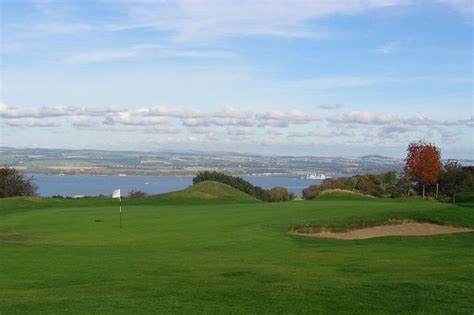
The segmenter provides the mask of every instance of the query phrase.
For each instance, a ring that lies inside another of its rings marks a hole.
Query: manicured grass
[[[235,192],[224,187],[230,196],[204,198],[191,188],[192,197],[184,193],[124,201],[124,229],[119,228],[118,201],[106,198],[92,198],[77,200],[22,198],[0,200],[0,314],[63,313],[116,313],[126,314],[149,313],[368,313],[448,313],[471,314],[474,309],[472,294],[474,290],[474,233],[465,233],[420,237],[390,237],[351,241],[310,238],[288,235],[288,228],[308,224],[342,227],[352,224],[371,225],[393,218],[403,218],[474,227],[474,209],[429,201],[377,199],[371,200],[322,200],[281,203],[264,203],[236,197]],[[28,239],[21,241],[1,240],[7,235],[21,235]],[[212,184],[212,190],[222,189]]]

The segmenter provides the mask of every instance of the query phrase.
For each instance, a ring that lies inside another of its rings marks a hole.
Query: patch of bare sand
[[[334,232],[324,229],[317,232],[304,232],[292,231],[291,234],[313,237],[332,238],[337,239],[350,240],[364,239],[387,236],[420,236],[457,233],[462,232],[474,232],[472,228],[450,226],[448,225],[442,225],[409,221],[397,221],[399,222],[390,221],[389,224],[372,227],[351,230],[340,232]]]

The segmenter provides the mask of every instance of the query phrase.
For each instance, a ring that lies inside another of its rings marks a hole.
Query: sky
[[[161,151],[166,150],[226,151],[272,155],[353,156],[370,154],[403,157],[410,142],[422,139],[439,145],[443,158],[474,159],[473,49],[474,5],[470,0],[411,1],[407,0],[271,1],[204,1],[100,0],[93,1],[1,0],[0,58],[0,145],[12,147]]]

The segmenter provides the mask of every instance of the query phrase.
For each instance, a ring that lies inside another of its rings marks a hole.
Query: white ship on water
[[[309,171],[306,176],[302,178],[308,179],[323,180],[330,177],[318,171],[314,172],[311,173]]]

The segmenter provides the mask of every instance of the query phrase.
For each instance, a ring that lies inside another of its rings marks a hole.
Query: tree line
[[[322,191],[330,189],[343,189],[378,197],[390,197],[394,198],[419,194],[424,199],[427,194],[440,200],[446,201],[451,200],[455,203],[455,197],[457,192],[470,192],[474,191],[474,167],[470,166],[462,166],[461,163],[455,160],[449,160],[443,165],[441,164],[440,151],[435,145],[424,141],[419,141],[410,144],[408,147],[404,170],[401,174],[394,171],[378,174],[357,175],[350,177],[342,177],[335,179],[327,178],[319,185],[313,185],[303,190],[303,199],[313,199],[319,195]]]

